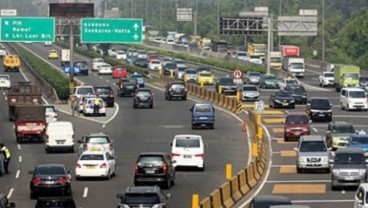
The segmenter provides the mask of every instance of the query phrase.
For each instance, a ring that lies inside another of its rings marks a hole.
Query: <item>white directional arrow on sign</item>
[[[139,27],[139,26],[136,22],[133,26],[136,31]]]
[[[136,41],[139,37],[136,33],[133,37]]]
[[[4,23],[5,25],[9,25],[9,21],[5,21]]]

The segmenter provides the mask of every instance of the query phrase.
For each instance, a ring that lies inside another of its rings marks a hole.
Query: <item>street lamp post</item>
[[[197,20],[198,14],[197,16],[198,6],[198,0],[195,0],[195,10],[194,17],[195,15],[194,24],[194,35],[197,35]]]
[[[279,16],[281,16],[282,12],[282,0],[280,0],[279,3]],[[278,45],[280,49],[281,41],[281,37],[283,36],[278,36]]]
[[[324,63],[325,59],[325,0],[322,0],[322,60]]]

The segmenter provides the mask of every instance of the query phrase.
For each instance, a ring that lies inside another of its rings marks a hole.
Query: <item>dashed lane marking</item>
[[[272,192],[274,194],[322,194],[326,192],[326,185],[324,184],[278,184],[274,185]]]
[[[88,187],[84,187],[83,194],[83,198],[87,198],[88,194]]]
[[[317,129],[313,127],[312,130],[317,133],[319,131]]]
[[[280,152],[280,156],[283,157],[296,157],[297,155],[295,150],[283,150],[281,151]]]
[[[282,165],[279,169],[279,173],[289,174],[292,173],[294,174],[297,173],[296,166],[297,165]]]
[[[163,125],[164,128],[170,128],[172,129],[175,128],[173,129],[178,128],[184,128],[184,126],[182,125]]]
[[[7,196],[8,199],[10,199],[14,191],[14,188],[11,188],[9,191],[8,195]]]
[[[265,118],[262,120],[266,123],[272,124],[283,123],[285,119],[286,118]]]
[[[275,133],[284,133],[284,128],[272,128],[272,131]]]
[[[21,150],[21,146],[22,145],[18,144],[17,145],[18,150]]]
[[[17,170],[15,178],[18,179],[20,175],[20,170]]]
[[[276,142],[279,144],[296,144],[299,142],[295,141],[289,141],[285,142],[284,138],[276,138]]]
[[[22,156],[19,156],[19,163],[23,162],[22,161]]]
[[[324,200],[292,200],[293,205],[295,203],[348,203],[355,202],[355,200],[344,199],[340,200],[333,199],[329,200],[328,199]]]

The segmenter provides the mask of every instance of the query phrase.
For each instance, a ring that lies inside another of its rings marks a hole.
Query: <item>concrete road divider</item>
[[[232,197],[230,184],[231,183],[227,182],[225,183],[220,187],[221,197],[223,205],[223,207],[230,208],[233,206],[235,202],[234,201]]]
[[[211,205],[211,201],[210,197],[207,197],[201,201],[200,204],[200,208],[212,208]]]
[[[246,170],[247,176],[247,182],[249,187],[252,188],[256,185],[258,181],[257,180],[255,177],[254,172],[255,172],[254,169],[253,162],[249,164]]]
[[[205,98],[203,98],[207,101],[210,101],[211,95],[211,91],[207,89],[206,89],[205,93],[206,91],[205,96]]]
[[[220,191],[221,190],[217,189],[211,193],[210,196],[211,200],[212,208],[222,208],[222,204]]]
[[[236,98],[228,98],[230,99],[229,102],[229,106],[228,104],[227,108],[229,111],[233,111],[234,106],[236,110]]]
[[[203,99],[204,99],[206,94],[206,89],[205,89],[201,87],[200,88],[200,97],[198,98]]]
[[[219,105],[221,108],[224,104],[225,100],[225,95],[221,94],[219,94],[219,102],[216,104]]]
[[[236,202],[240,200],[242,196],[242,194],[240,190],[239,180],[240,176],[238,175],[234,176],[230,181],[230,185],[231,189],[232,197],[234,200]]]
[[[219,94],[216,92],[214,92],[214,99],[213,103],[216,105],[218,105],[218,104],[220,100],[220,94]]]
[[[209,100],[208,101],[215,104],[215,101],[214,103],[215,99],[215,92],[213,91],[209,91]]]
[[[239,184],[240,190],[242,194],[243,195],[247,194],[249,192],[251,187],[248,186],[246,176],[246,170],[242,170],[237,174],[239,178]]]
[[[254,175],[257,181],[259,181],[261,178],[261,169],[260,171],[258,163],[257,161],[252,164],[253,166],[254,171]]]

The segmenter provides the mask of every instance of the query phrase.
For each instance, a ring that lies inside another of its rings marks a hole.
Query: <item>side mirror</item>
[[[72,178],[71,174],[68,174],[68,179],[71,180]]]
[[[189,109],[190,112],[194,112],[193,111],[192,107],[191,109]]]
[[[334,164],[334,160],[333,159],[329,159],[329,163],[332,164]]]
[[[123,194],[119,193],[116,195],[116,198],[121,198],[119,199],[123,198]]]
[[[328,151],[332,151],[333,150],[332,147],[328,147],[327,149]]]
[[[309,123],[312,123],[312,120],[309,120]]]
[[[169,144],[171,148],[173,144],[171,143],[169,143]]]
[[[309,108],[311,104],[308,102],[307,105]]]
[[[326,134],[330,134],[332,132],[328,130],[327,129]]]

